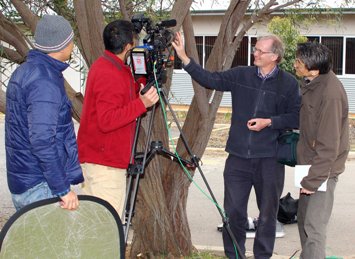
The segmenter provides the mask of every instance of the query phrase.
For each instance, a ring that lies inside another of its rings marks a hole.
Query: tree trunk
[[[146,169],[144,177],[141,181],[138,194],[136,208],[136,213],[133,220],[134,235],[131,250],[131,257],[135,258],[137,254],[141,253],[149,255],[159,255],[164,254],[176,257],[183,255],[189,255],[192,251],[192,247],[191,236],[187,220],[186,207],[188,188],[190,183],[177,164],[169,159],[156,155]],[[156,113],[152,135],[152,140],[162,140],[164,148],[169,149],[169,143],[166,128],[161,109],[159,108]],[[182,24],[182,18],[181,14],[187,14],[192,1],[176,1],[170,18],[177,18],[177,24]],[[162,87],[165,92],[170,85],[170,81]],[[171,81],[172,68],[168,77]],[[174,29],[178,29],[177,25]],[[145,130],[147,125],[144,125]]]
[[[144,177],[140,182],[136,205],[136,212],[133,221],[133,226],[134,232],[131,250],[131,258],[135,258],[139,253],[151,255],[157,255],[170,253],[174,255],[180,255],[179,248],[175,240],[175,235],[169,215],[162,179],[168,165],[169,161],[157,154],[149,164],[145,171]],[[167,147],[168,142],[164,130],[165,126],[161,118],[162,114],[159,107],[157,107],[153,128],[151,135],[151,140],[159,140],[163,142],[163,146]],[[143,126],[140,130],[140,150],[143,150],[142,142],[145,141],[147,133],[147,121],[149,116],[143,119]]]
[[[175,246],[171,247],[166,243],[161,243],[161,247],[158,251],[161,253],[165,251],[160,249],[165,247],[175,256],[186,255],[191,254],[193,248],[192,246],[190,229],[188,223],[186,209],[188,190],[190,185],[190,181],[177,163],[170,162],[163,168],[164,164],[162,164],[159,171],[163,173],[163,188],[166,196],[159,196],[160,206],[166,205],[170,220],[161,232],[158,232],[153,228],[158,220],[156,217],[144,216],[140,213],[147,213],[147,208],[141,210],[137,205],[137,215],[134,224],[140,227],[135,229],[135,238],[133,243],[131,256],[133,257],[140,252],[150,251],[155,253],[156,249],[150,250],[146,247],[137,245],[137,243],[142,244],[149,243],[149,239],[159,233],[159,240],[166,240],[166,231],[173,230],[174,236],[172,243],[176,243],[179,250],[178,255]],[[213,92],[201,87],[194,82],[193,83],[195,95],[189,109],[183,128],[187,142],[193,153],[198,157],[202,157],[212,130],[218,108],[223,94],[217,91],[211,104],[207,101]],[[217,41],[223,48],[218,46],[208,64],[210,70],[220,70],[229,68],[233,62],[226,64],[223,59],[215,58],[220,56],[225,57],[232,53],[232,58],[235,54],[236,50],[231,49],[232,42],[230,34],[234,35],[239,26],[240,18],[237,23],[232,23],[241,12],[245,12],[248,2],[240,1],[231,5],[224,20],[219,38]],[[196,61],[198,59],[191,18],[188,14],[183,25],[187,51]],[[183,142],[180,137],[177,147],[178,152],[183,158],[192,159],[184,148]],[[152,185],[142,185],[139,191],[146,192],[145,188],[152,188]],[[152,226],[150,231],[146,231],[146,223]],[[155,179],[160,191],[161,191],[160,180]],[[151,200],[144,200],[143,204],[151,203],[155,203]],[[150,177],[151,172],[147,170],[146,178]],[[154,242],[149,244],[152,247],[156,247]],[[190,171],[192,178],[195,172]],[[138,220],[143,218],[149,221]],[[158,167],[153,171],[157,173]]]
[[[102,36],[103,31],[104,27],[104,18],[100,0],[92,0],[88,1],[82,0],[73,0],[75,11],[76,17],[76,21],[78,28],[78,32],[79,34],[77,38],[80,43],[81,49],[81,54],[84,58],[88,67],[90,67],[95,60],[103,54],[104,46]]]

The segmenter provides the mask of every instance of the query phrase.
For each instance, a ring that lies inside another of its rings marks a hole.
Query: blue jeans
[[[55,197],[51,192],[50,188],[46,182],[41,182],[41,183],[29,189],[23,193],[19,194],[12,194],[12,200],[16,210],[19,210],[23,207],[27,205],[36,201],[42,200]]]

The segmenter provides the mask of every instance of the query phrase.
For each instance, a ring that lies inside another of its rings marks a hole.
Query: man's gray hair
[[[264,40],[272,40],[272,47],[270,51],[271,51],[275,54],[278,55],[277,63],[280,63],[282,59],[284,56],[285,50],[284,45],[281,39],[277,36],[273,34],[269,35],[267,35],[258,37],[257,41]]]

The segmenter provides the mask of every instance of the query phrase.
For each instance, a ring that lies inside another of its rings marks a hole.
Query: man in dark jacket
[[[298,209],[298,226],[302,249],[300,258],[325,259],[326,235],[326,229],[332,210],[334,198],[334,192],[339,175],[345,170],[345,164],[349,151],[349,137],[348,104],[347,96],[342,84],[332,70],[332,58],[331,51],[325,46],[319,43],[308,43],[299,44],[296,55],[297,59],[294,65],[297,74],[305,79],[301,84],[302,98],[302,104],[300,114],[300,137],[297,147],[297,159],[299,165],[311,165],[307,175],[302,179]],[[326,191],[318,191],[319,186],[326,182]]]
[[[202,86],[221,91],[230,91],[232,96],[232,117],[228,140],[226,146],[226,150],[229,154],[225,164],[224,177],[225,190],[224,199],[224,206],[226,213],[230,220],[230,226],[243,253],[245,253],[245,243],[246,235],[245,226],[247,222],[247,207],[251,188],[254,187],[260,213],[253,251],[256,259],[270,258],[273,253],[278,206],[284,183],[284,166],[278,163],[276,158],[277,144],[277,138],[281,131],[288,128],[298,128],[300,99],[298,83],[294,77],[278,68],[277,64],[282,60],[284,50],[282,42],[274,35],[266,36],[259,38],[254,49],[254,67],[238,67],[222,72],[210,72],[205,70],[186,55],[179,32],[172,44],[184,65],[184,69]],[[230,258],[236,258],[234,246],[227,232],[223,230],[223,237],[225,253]]]
[[[71,114],[71,103],[66,94],[64,87],[64,80],[62,72],[69,66],[64,62],[69,59],[74,45],[73,40],[73,31],[68,21],[61,16],[51,15],[45,15],[38,22],[35,33],[35,50],[30,50],[27,57],[27,61],[15,70],[8,84],[6,94],[5,138],[7,175],[9,189],[12,194],[13,202],[17,210],[28,204],[40,200],[53,197],[60,197],[62,208],[72,210],[77,208],[79,204],[77,196],[70,188],[70,184],[78,184],[84,181],[78,158],[76,139]]]

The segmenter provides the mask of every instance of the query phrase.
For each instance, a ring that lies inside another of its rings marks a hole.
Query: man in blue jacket
[[[281,61],[284,53],[283,45],[280,39],[273,35],[265,36],[259,38],[253,50],[255,66],[245,67],[237,67],[221,72],[212,73],[205,70],[186,55],[181,36],[178,32],[173,45],[186,70],[191,76],[196,81],[202,86],[221,91],[230,91],[232,98],[232,113],[231,124],[226,149],[229,155],[226,161],[224,172],[224,183],[225,187],[224,200],[224,208],[230,220],[231,229],[243,253],[245,253],[245,248],[248,201],[252,186],[254,187],[259,211],[259,218],[253,250],[255,259],[271,258],[275,241],[275,233],[279,201],[284,185],[284,165],[279,164],[276,159],[277,143],[277,138],[282,130],[287,129],[298,128],[299,120],[300,97],[298,83],[294,77],[280,69],[277,64]],[[225,253],[230,258],[236,258],[234,246],[227,232],[223,230],[223,237]]]
[[[52,15],[46,15],[38,21],[35,33],[35,49],[29,51],[26,62],[16,69],[12,75],[7,87],[6,99],[5,136],[7,174],[8,184],[14,205],[17,210],[28,204],[40,200],[53,197],[60,197],[62,208],[72,210],[77,208],[79,204],[77,196],[70,188],[70,184],[78,184],[84,181],[78,158],[75,133],[71,115],[71,103],[66,94],[64,86],[64,79],[62,73],[69,65],[64,62],[69,59],[74,45],[73,40],[74,34],[69,22],[60,16]]]

